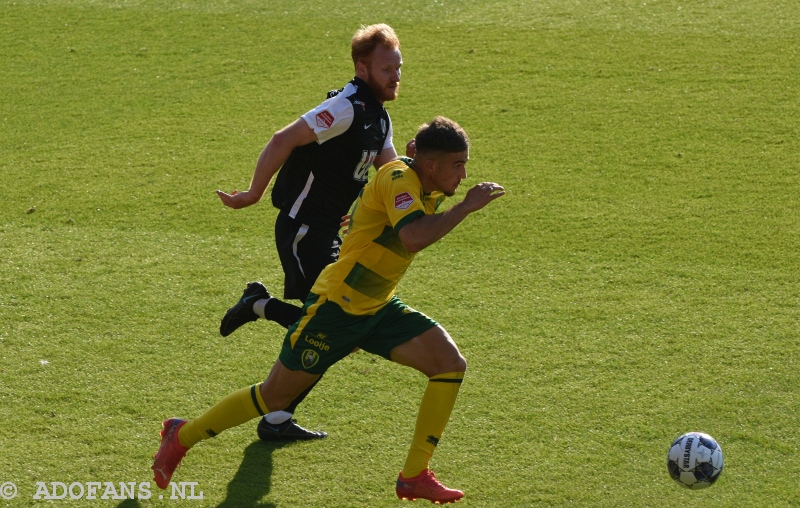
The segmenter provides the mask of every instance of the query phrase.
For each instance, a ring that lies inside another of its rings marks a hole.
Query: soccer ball
[[[708,434],[697,432],[690,432],[679,437],[671,445],[667,455],[667,468],[671,477],[681,486],[691,489],[702,489],[710,486],[718,479],[722,471],[724,463],[722,450],[718,443]]]

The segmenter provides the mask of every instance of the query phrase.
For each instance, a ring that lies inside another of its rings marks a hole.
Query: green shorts
[[[279,357],[283,365],[291,370],[301,370],[314,374],[322,374],[332,365],[349,354],[357,347],[369,352],[389,359],[391,350],[439,324],[422,313],[410,308],[395,295],[376,315],[360,316],[348,314],[342,310],[340,306],[317,295],[311,293],[305,303],[300,320],[288,329]]]

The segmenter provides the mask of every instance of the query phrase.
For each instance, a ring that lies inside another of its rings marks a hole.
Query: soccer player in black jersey
[[[322,269],[337,259],[342,241],[339,232],[341,221],[366,183],[369,169],[373,165],[377,168],[398,157],[392,141],[392,123],[383,103],[396,99],[398,93],[402,61],[398,39],[393,29],[384,23],[360,28],[352,38],[351,51],[356,76],[341,89],[329,92],[326,100],[274,135],[260,154],[248,191],[216,192],[224,204],[235,209],[247,207],[260,201],[273,178],[277,174],[271,194],[272,204],[280,210],[275,223],[275,240],[285,277],[283,298],[304,301]],[[227,311],[221,322],[220,333],[226,337],[245,323],[261,318],[275,321],[287,328],[300,318],[301,307],[274,298],[259,281],[248,283],[240,300]],[[327,433],[308,431],[291,419],[297,406],[311,390],[313,385],[284,410],[268,414],[259,422],[258,435],[265,440],[323,439]]]

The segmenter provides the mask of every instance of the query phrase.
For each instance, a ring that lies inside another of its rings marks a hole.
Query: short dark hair
[[[468,150],[469,146],[469,139],[464,129],[452,120],[438,115],[433,121],[420,127],[415,137],[416,152],[426,154],[434,152],[441,152],[454,153]]]
[[[399,40],[395,32],[389,25],[383,24],[376,24],[367,26],[363,25],[357,30],[352,39],[351,46],[351,56],[355,65],[360,61],[365,61],[371,55],[378,45],[391,49],[399,49],[400,45]]]

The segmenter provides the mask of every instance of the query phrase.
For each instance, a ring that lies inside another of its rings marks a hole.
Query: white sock
[[[253,305],[253,310],[260,318],[265,319],[265,308],[266,304],[270,299],[258,299]]]
[[[291,418],[294,415],[285,411],[280,410],[278,411],[271,412],[264,416],[264,418],[267,422],[271,424],[276,425],[283,423]]]

